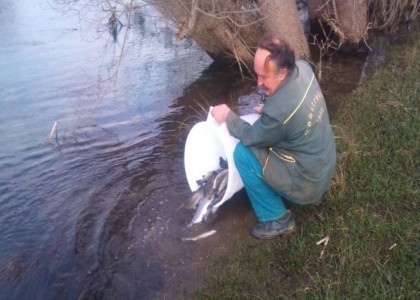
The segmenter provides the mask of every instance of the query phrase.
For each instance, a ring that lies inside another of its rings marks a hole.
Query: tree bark
[[[337,7],[338,21],[340,24],[345,36],[350,43],[359,43],[361,40],[366,38],[368,22],[367,14],[368,12],[368,7],[367,0],[355,0],[351,1],[339,0],[336,4]]]
[[[263,22],[266,32],[270,33],[286,41],[294,49],[296,58],[298,59],[309,58],[309,48],[300,19],[295,0],[265,0],[260,2],[260,7],[261,15],[264,16]]]
[[[221,61],[226,60],[231,62],[235,60],[239,63],[245,65],[252,65],[253,57],[253,53],[263,32],[262,27],[259,21],[260,17],[258,9],[252,1],[212,0],[147,0],[160,10],[163,15],[170,19],[179,30],[177,37],[181,39],[187,37],[193,38],[201,48],[207,52],[213,59]]]
[[[309,15],[312,20],[318,19],[330,26],[340,39],[340,43],[347,42],[356,44],[367,37],[368,18],[367,14],[368,10],[368,0],[354,0],[350,1],[344,0],[308,0]]]

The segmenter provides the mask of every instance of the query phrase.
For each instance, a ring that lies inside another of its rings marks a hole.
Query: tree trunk
[[[341,43],[348,41],[348,42],[356,44],[367,37],[368,18],[367,14],[368,6],[367,0],[354,0],[350,1],[344,0],[308,0],[309,15],[312,20],[318,19],[329,25],[334,32],[338,35]]]
[[[147,0],[160,10],[163,15],[170,19],[179,30],[177,37],[180,39],[187,37],[193,38],[201,48],[207,52],[214,60],[220,60],[236,61],[241,64],[247,66],[252,65],[254,51],[263,32],[258,9],[252,1],[220,0]]]
[[[341,0],[337,2],[337,7],[338,21],[341,25],[341,27],[347,39],[351,43],[359,43],[362,39],[366,38],[368,22],[367,14],[368,8],[367,0],[355,0],[351,1]]]
[[[264,16],[263,23],[264,21],[264,27],[266,31],[286,41],[294,49],[296,58],[299,59],[309,57],[309,48],[304,33],[303,27],[301,23],[295,0],[265,0],[260,2],[261,15]]]

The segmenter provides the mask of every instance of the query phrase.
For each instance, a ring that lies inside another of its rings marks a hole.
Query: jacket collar
[[[294,67],[290,70],[288,75],[276,90],[273,95],[267,98],[267,100],[268,100],[276,96],[277,92],[278,93],[291,82],[297,78],[299,72],[295,62],[295,64]]]

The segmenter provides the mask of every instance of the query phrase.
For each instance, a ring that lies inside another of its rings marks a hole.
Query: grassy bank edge
[[[247,237],[236,245],[232,256],[221,258],[208,268],[200,289],[194,295],[194,299],[252,299],[327,298],[331,299],[358,298],[417,299],[420,295],[420,227],[419,223],[420,135],[419,101],[420,89],[420,38],[417,34],[408,41],[396,43],[389,49],[386,63],[368,77],[361,88],[339,101],[338,110],[332,122],[336,137],[338,161],[336,177],[322,204],[317,206],[290,206],[296,216],[298,229],[295,234],[287,238],[264,242]],[[329,237],[328,244],[316,244],[325,237]]]

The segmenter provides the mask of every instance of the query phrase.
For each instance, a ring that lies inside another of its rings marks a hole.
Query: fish
[[[196,181],[199,187],[192,195],[184,204],[183,206],[187,209],[195,209],[198,207],[198,203],[203,200],[205,196],[207,191],[206,188],[208,187],[206,183],[210,182],[215,175],[214,171],[209,171],[207,174],[202,176],[202,178]]]
[[[213,194],[209,196],[207,196],[203,199],[200,202],[196,212],[192,220],[188,226],[189,227],[193,225],[194,224],[202,222],[204,219],[205,221],[206,216],[208,213],[208,208],[212,202],[214,198]]]
[[[192,237],[186,237],[180,239],[183,241],[196,241],[207,237],[212,235],[216,233],[216,230],[212,230],[205,232],[199,235]]]
[[[217,199],[222,199],[226,190],[228,181],[228,173],[229,173],[228,169],[225,169],[221,171],[216,177],[213,184],[213,194],[216,200]]]
[[[208,207],[207,210],[206,214],[204,216],[203,220],[207,222],[211,222],[215,219],[217,215],[217,211],[219,207],[217,204],[222,200],[226,191],[228,181],[228,177],[229,173],[228,170],[223,170],[222,172],[218,174],[217,178],[215,180],[213,190],[213,195],[214,197],[212,201]]]
[[[194,224],[209,220],[209,213],[214,214],[218,208],[213,206],[220,200],[222,199],[226,190],[228,181],[228,174],[229,174],[227,161],[221,157],[219,157],[219,169],[210,171],[200,179],[196,181],[199,187],[187,201],[184,205],[185,208],[190,209],[197,209],[192,220],[188,225],[188,228]]]
[[[193,193],[193,194],[184,205],[185,208],[188,209],[192,209],[197,208],[197,204],[203,199],[205,195],[204,193],[204,189],[200,187],[197,191]]]
[[[208,221],[213,220],[218,207],[214,207],[223,197],[226,190],[228,178],[229,169],[218,169],[220,170],[214,171],[215,177],[210,177],[206,184],[207,188],[204,191],[204,196],[198,203],[198,207],[196,212],[192,220],[188,226],[190,227],[194,224],[199,223],[203,221]],[[211,191],[210,187],[211,185]]]

